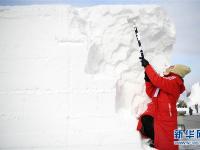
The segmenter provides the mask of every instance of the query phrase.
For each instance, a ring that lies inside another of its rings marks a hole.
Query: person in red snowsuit
[[[177,65],[169,67],[165,72],[163,77],[157,74],[153,68],[145,58],[140,58],[142,65],[145,69],[145,78],[146,92],[152,101],[147,105],[147,109],[139,118],[137,129],[142,135],[144,137],[150,138],[153,142],[149,145],[159,150],[178,150],[178,145],[174,145],[174,130],[177,129],[177,113],[176,104],[180,95],[185,89],[183,78],[186,74],[190,72],[190,68],[186,66],[182,65]]]

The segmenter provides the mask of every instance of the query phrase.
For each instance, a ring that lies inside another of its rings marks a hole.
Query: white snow
[[[36,5],[34,6],[1,6],[0,9],[0,149],[58,149],[81,150],[87,149],[104,150],[120,150],[143,149],[139,134],[136,130],[137,121],[137,117],[144,111],[149,100],[145,93],[143,76],[144,78],[143,68],[140,66],[138,46],[135,36],[131,28],[127,22],[127,17],[134,17],[137,22],[138,29],[140,33],[145,56],[158,72],[162,73],[163,69],[169,64],[172,47],[175,41],[175,31],[174,26],[164,11],[158,6],[115,5],[87,7],[80,8],[64,5]]]
[[[193,84],[191,89],[191,93],[189,97],[189,105],[193,105],[197,104],[200,105],[200,83],[198,82],[194,84]]]

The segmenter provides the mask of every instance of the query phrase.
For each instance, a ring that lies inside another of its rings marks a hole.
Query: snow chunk
[[[189,102],[190,105],[195,105],[196,104],[200,105],[200,100],[199,102],[200,98],[200,83],[198,82],[192,85],[191,93],[189,97],[190,101]]]
[[[89,41],[88,46],[88,57],[85,69],[86,72],[90,74],[96,74],[102,72],[111,72],[119,77],[116,86],[116,110],[125,109],[130,109],[138,115],[143,111],[145,107],[142,107],[148,102],[148,98],[144,96],[143,83],[143,69],[140,65],[138,57],[140,56],[136,38],[133,28],[128,24],[127,19],[129,17],[134,17],[140,34],[145,56],[160,74],[163,71],[165,67],[169,65],[169,60],[171,52],[175,39],[175,30],[174,26],[169,19],[164,11],[160,7],[156,6],[116,6],[112,7],[108,6],[100,6],[87,9],[83,9],[86,11],[80,13],[83,19],[87,17],[87,36]]]

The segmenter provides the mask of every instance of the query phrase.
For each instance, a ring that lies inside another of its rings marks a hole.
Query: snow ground
[[[139,55],[137,42],[127,21],[128,16],[135,17],[141,37],[142,44],[144,48],[146,56],[155,67],[158,72],[162,72],[163,68],[169,65],[170,56],[175,39],[175,30],[173,25],[164,11],[159,6],[125,6],[121,5],[117,6],[101,6],[78,8],[65,5],[52,6],[38,5],[33,6],[0,6],[0,13],[0,126],[0,149],[7,149],[11,150],[24,149],[38,150],[45,149],[58,149],[81,150],[87,149],[104,150],[112,149],[119,150],[144,149],[139,135],[136,131],[137,117],[144,111],[149,100],[146,96],[144,91],[143,70],[138,59]]]

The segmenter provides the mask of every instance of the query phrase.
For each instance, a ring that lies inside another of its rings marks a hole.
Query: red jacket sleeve
[[[149,97],[152,98],[156,90],[156,87],[150,82],[145,82],[146,88],[146,92]]]
[[[146,72],[149,78],[154,86],[159,88],[167,93],[169,93],[173,95],[177,95],[179,93],[179,89],[178,84],[176,80],[178,80],[175,78],[177,78],[176,76],[172,76],[169,78],[165,78],[158,75],[154,70],[151,65],[148,65],[145,69]]]

